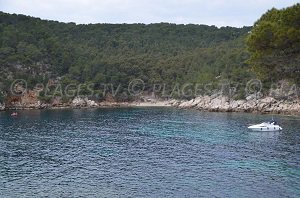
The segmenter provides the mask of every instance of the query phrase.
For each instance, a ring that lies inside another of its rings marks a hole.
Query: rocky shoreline
[[[183,109],[194,109],[206,111],[221,112],[242,112],[272,114],[300,115],[300,99],[286,100],[279,100],[269,96],[268,97],[260,98],[259,99],[254,96],[250,96],[243,100],[232,100],[228,97],[224,96],[201,96],[194,99],[187,101],[177,101],[173,100],[170,105]]]
[[[178,100],[174,99],[170,100],[155,99],[139,100],[132,102],[124,102],[106,101],[98,102],[91,100],[86,97],[76,97],[71,101],[67,103],[62,102],[60,99],[55,99],[50,103],[43,103],[34,97],[31,99],[27,96],[14,101],[8,105],[0,104],[0,111],[11,110],[43,109],[57,109],[74,108],[72,109],[81,108],[96,108],[119,107],[173,107],[183,109],[194,109],[203,111],[222,112],[238,112],[261,113],[281,114],[290,115],[300,115],[300,99],[286,100],[279,100],[269,96],[262,98],[257,98],[254,96],[250,96],[243,100],[233,100],[228,97],[220,95],[211,96],[205,95],[207,96],[200,96],[190,100]]]
[[[0,102],[0,111],[13,110],[19,110],[42,109],[70,109],[93,108],[97,108],[130,107],[162,107],[171,106],[170,101],[162,100],[147,100],[149,101],[139,100],[131,102],[118,102],[110,100],[106,101],[97,102],[93,100],[88,99],[88,97],[75,97],[72,101],[68,102],[62,102],[61,98],[55,98],[49,103],[44,103],[37,99],[34,95],[28,96],[30,93],[17,99],[11,99],[8,105],[2,104]]]

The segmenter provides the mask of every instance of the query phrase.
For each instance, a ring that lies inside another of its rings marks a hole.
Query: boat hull
[[[260,127],[262,128],[249,128],[249,127],[247,128],[253,131],[261,131],[265,132],[266,131],[280,131],[283,129],[280,127],[276,127],[266,128]]]
[[[262,123],[263,124],[249,126],[248,129],[252,130],[253,131],[281,131],[282,129],[279,125],[275,125]]]

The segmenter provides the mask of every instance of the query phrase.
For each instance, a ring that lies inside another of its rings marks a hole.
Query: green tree
[[[254,25],[247,39],[247,43],[251,56],[248,62],[251,64],[254,71],[261,79],[268,81],[277,81],[283,79],[288,79],[297,83],[300,83],[300,3],[284,9],[278,10],[274,8],[265,13]]]
[[[103,85],[112,83],[115,90],[120,84],[120,100],[125,100],[130,98],[126,91],[130,82],[134,79],[142,79],[145,83],[145,91],[150,91],[155,83],[165,84],[170,87],[175,84],[194,83],[212,83],[217,84],[219,77],[233,81],[238,81],[249,78],[248,66],[244,62],[248,57],[248,52],[245,52],[245,37],[251,27],[236,28],[232,27],[226,27],[218,28],[214,26],[200,25],[179,25],[166,23],[152,24],[100,24],[78,25],[71,23],[62,23],[54,21],[48,21],[22,15],[10,14],[0,12],[0,84],[17,78],[25,79],[31,89],[36,83],[46,82],[50,79],[61,82],[63,89],[69,84],[93,84],[99,91]],[[80,94],[90,94],[89,87],[83,86]]]

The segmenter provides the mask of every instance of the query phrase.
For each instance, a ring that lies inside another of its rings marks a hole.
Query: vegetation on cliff
[[[129,82],[133,79],[141,79],[149,86],[145,89],[149,89],[153,83],[165,83],[169,85],[176,83],[212,83],[217,81],[216,76],[240,82],[249,76],[248,66],[244,63],[249,57],[244,40],[251,27],[238,28],[228,27],[218,28],[214,26],[198,25],[180,25],[164,23],[147,25],[143,24],[100,24],[78,25],[71,23],[61,23],[54,21],[48,21],[22,15],[8,14],[1,12],[0,17],[0,37],[1,41],[0,52],[1,77],[2,87],[7,87],[13,79],[21,78],[28,81],[29,88],[39,83],[46,83],[50,79],[59,78],[63,85],[70,83],[94,83],[96,88],[102,83],[111,83],[116,86],[120,84],[125,93]]]
[[[257,76],[267,82],[276,82],[282,79],[287,79],[299,84],[300,48],[300,3],[282,10],[272,9],[262,16],[254,25],[253,29],[249,27],[238,28],[201,25],[179,25],[166,23],[154,24],[99,24],[77,25],[73,23],[63,23],[26,16],[0,12],[0,103],[5,97],[5,92],[9,90],[14,79],[25,79],[29,89],[34,88],[38,83],[55,85],[58,81],[63,88],[69,84],[84,84],[79,91],[82,95],[89,93],[89,89],[99,90],[98,96],[102,98],[100,86],[109,83],[116,87],[120,85],[118,97],[129,100],[128,85],[134,79],[141,79],[146,85],[145,90],[151,91],[152,85],[157,83],[169,85],[191,83],[192,84],[209,84],[211,89],[215,88],[221,80],[225,80],[238,89],[237,97],[243,97],[245,85],[248,80]],[[46,90],[42,90],[40,98],[45,101],[50,101],[50,97],[43,95]],[[52,87],[50,91],[55,94],[56,88]]]

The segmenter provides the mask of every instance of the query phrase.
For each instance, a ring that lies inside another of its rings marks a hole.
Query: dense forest
[[[64,86],[70,83],[92,83],[96,90],[104,83],[111,83],[116,86],[121,85],[121,93],[126,96],[128,83],[133,79],[142,79],[146,85],[146,90],[150,90],[151,86],[156,83],[165,83],[169,85],[189,83],[211,83],[214,87],[222,80],[243,85],[250,79],[255,77],[255,68],[251,67],[248,63],[258,62],[254,54],[258,52],[254,45],[260,42],[255,40],[258,36],[250,37],[252,27],[235,28],[231,27],[223,27],[219,28],[214,26],[187,24],[189,25],[179,25],[166,23],[152,24],[87,24],[63,23],[55,21],[42,20],[38,18],[0,12],[0,87],[2,94],[9,89],[10,83],[15,79],[26,79],[29,88],[33,88],[38,83],[46,83],[51,79],[57,80]],[[258,31],[256,26],[265,18],[269,18],[267,14],[254,25],[254,31]],[[244,96],[243,89],[240,89],[240,96]],[[299,41],[299,35],[297,31],[295,39]],[[299,47],[292,52],[297,55]],[[293,7],[299,8],[299,3]],[[299,29],[299,19],[296,25]],[[246,47],[246,40],[250,47]]]
[[[293,6],[279,10],[274,8],[265,13],[254,25],[250,35],[248,35],[247,42],[248,49],[251,55],[249,62],[253,70],[262,81],[271,81],[275,82],[279,80],[286,79],[298,85],[300,84],[300,5],[299,3]]]

